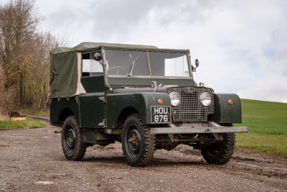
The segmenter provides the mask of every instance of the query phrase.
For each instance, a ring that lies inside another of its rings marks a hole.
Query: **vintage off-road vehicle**
[[[153,156],[155,149],[164,149],[171,150],[179,144],[185,144],[200,150],[205,160],[212,164],[224,164],[228,162],[233,154],[235,141],[235,132],[248,132],[248,127],[233,127],[232,123],[241,123],[242,119],[240,98],[235,94],[216,94],[214,90],[194,81],[192,73],[197,69],[191,64],[189,50],[163,49],[152,46],[117,44],[97,43],[82,43],[72,48],[56,48],[51,51],[50,80],[51,91],[50,100],[50,120],[52,125],[62,126],[61,138],[63,152],[68,160],[82,160],[87,147],[96,144],[105,146],[116,141],[121,141],[123,153],[128,163],[132,166],[146,166]],[[196,68],[200,62],[195,60]]]

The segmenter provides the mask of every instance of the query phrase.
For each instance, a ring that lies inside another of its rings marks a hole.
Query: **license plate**
[[[154,123],[171,123],[171,107],[151,107],[151,122]]]

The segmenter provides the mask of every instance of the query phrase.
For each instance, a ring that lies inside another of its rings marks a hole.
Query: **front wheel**
[[[136,113],[131,115],[126,119],[123,129],[122,134],[122,145],[123,153],[129,165],[137,167],[142,167],[147,165],[153,156],[155,149],[155,136],[151,134],[150,133],[150,128],[143,124],[142,119],[141,119],[139,114]]]
[[[223,136],[224,140],[222,142],[214,144],[210,146],[206,147],[201,150],[201,153],[206,161],[207,162],[210,164],[226,164],[231,158],[234,152],[235,142],[235,134],[233,133],[225,133],[227,134],[223,134]]]
[[[77,124],[76,120],[74,116],[69,116],[65,121],[62,128],[61,143],[62,141],[62,149],[65,156],[68,160],[78,161],[82,159],[84,157],[86,150],[86,143],[82,143],[82,132],[79,128]]]

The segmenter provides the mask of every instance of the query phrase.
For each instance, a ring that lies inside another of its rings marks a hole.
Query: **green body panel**
[[[99,124],[103,122],[105,110],[104,98],[105,92],[104,94],[105,89],[104,82],[104,76],[93,76],[91,77],[83,77],[81,78],[81,82],[87,94],[81,95],[79,96],[80,100],[80,107],[81,123],[81,127],[84,128],[103,128],[103,125]]]
[[[68,100],[65,98],[61,98],[59,102],[58,99],[53,99],[51,100],[50,109],[50,121],[54,123],[59,122],[59,118],[61,114],[62,111],[66,109],[70,109],[72,111],[73,115],[75,115],[78,125],[80,125],[79,112],[79,106],[77,102],[76,97],[72,97]]]
[[[108,80],[111,87],[114,86],[143,86],[150,87],[152,81],[156,81],[158,86],[159,85],[161,84],[164,85],[169,85],[188,86],[194,86],[194,82],[193,79],[189,78],[179,79],[170,78],[170,79],[166,77],[167,78],[153,78],[145,77],[147,78],[125,77],[127,78],[119,77],[109,77]]]
[[[87,93],[102,92],[106,91],[105,90],[104,83],[104,76],[93,76],[91,77],[83,77],[81,78],[81,82],[84,88]]]
[[[79,106],[74,96],[68,100],[63,98],[59,101],[56,99],[52,99],[50,111],[51,122],[58,122],[61,111],[66,108],[70,109],[76,117],[78,124],[81,128],[107,128],[112,129],[117,127],[117,121],[122,111],[127,108],[130,107],[136,110],[141,116],[145,124],[151,124],[151,106],[170,106],[170,99],[167,93],[164,92],[166,88],[159,88],[156,93],[153,88],[131,88],[125,89],[115,89],[113,92],[106,95],[105,92],[88,93],[84,95],[80,95],[78,99],[81,106]],[[240,98],[235,94],[214,94],[214,114],[209,115],[208,120],[220,123],[242,123],[241,103]],[[95,78],[91,78],[90,84],[95,85],[98,83],[94,81],[101,78],[99,76]],[[158,99],[163,99],[163,105],[158,105]],[[231,99],[234,102],[231,106],[228,101]],[[106,124],[104,127],[104,119],[106,119]],[[105,88],[103,85],[99,87]]]
[[[130,107],[134,108],[140,114],[142,119],[145,124],[151,124],[151,106],[170,106],[170,99],[168,95],[169,94],[158,92],[136,92],[132,93],[112,94],[107,95],[107,128],[116,128],[116,124],[120,114],[125,108]],[[160,105],[158,103],[158,99],[162,99],[164,104]]]
[[[83,129],[84,136],[82,141],[85,143],[94,144],[107,145],[111,143],[115,143],[115,139],[113,137],[107,138],[104,139],[106,140],[98,140],[99,138],[98,139],[98,134],[97,134],[98,132],[94,129]]]
[[[84,130],[84,135],[83,142],[88,143],[95,144],[97,143],[96,139],[97,141],[97,134],[96,130],[92,129],[86,129],[88,130]]]
[[[79,100],[80,98],[80,116],[81,122],[80,127],[85,128],[103,128],[103,125],[98,125],[103,122],[105,109],[104,97],[104,93],[91,93],[84,95],[80,95]]]
[[[113,93],[119,94],[120,93],[129,93],[144,92],[154,92],[155,88],[124,88],[120,89],[117,89],[113,90]],[[156,92],[165,92],[166,88],[158,88]]]
[[[214,94],[214,114],[213,114],[209,116],[209,120],[212,121],[219,123],[242,123],[242,116],[241,101],[237,94]],[[233,100],[233,104],[231,105],[229,104],[229,100]]]

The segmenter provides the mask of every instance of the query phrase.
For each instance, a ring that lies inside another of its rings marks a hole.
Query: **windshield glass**
[[[166,77],[164,76],[173,77],[190,77],[189,70],[188,66],[187,53],[180,53],[158,52],[132,51],[123,50],[105,50],[106,54],[106,59],[108,74],[112,76],[113,75],[128,76],[159,76]],[[150,67],[148,66],[150,61]]]
[[[149,70],[148,66],[147,53],[145,52],[135,51],[131,51],[111,50],[106,50],[106,58],[108,74],[111,75],[122,75],[126,76],[130,73],[131,75],[138,76],[149,76]]]
[[[150,63],[152,76],[167,76],[186,77],[190,77],[189,72],[187,58],[187,54],[185,53],[176,53],[156,52],[149,52]]]

